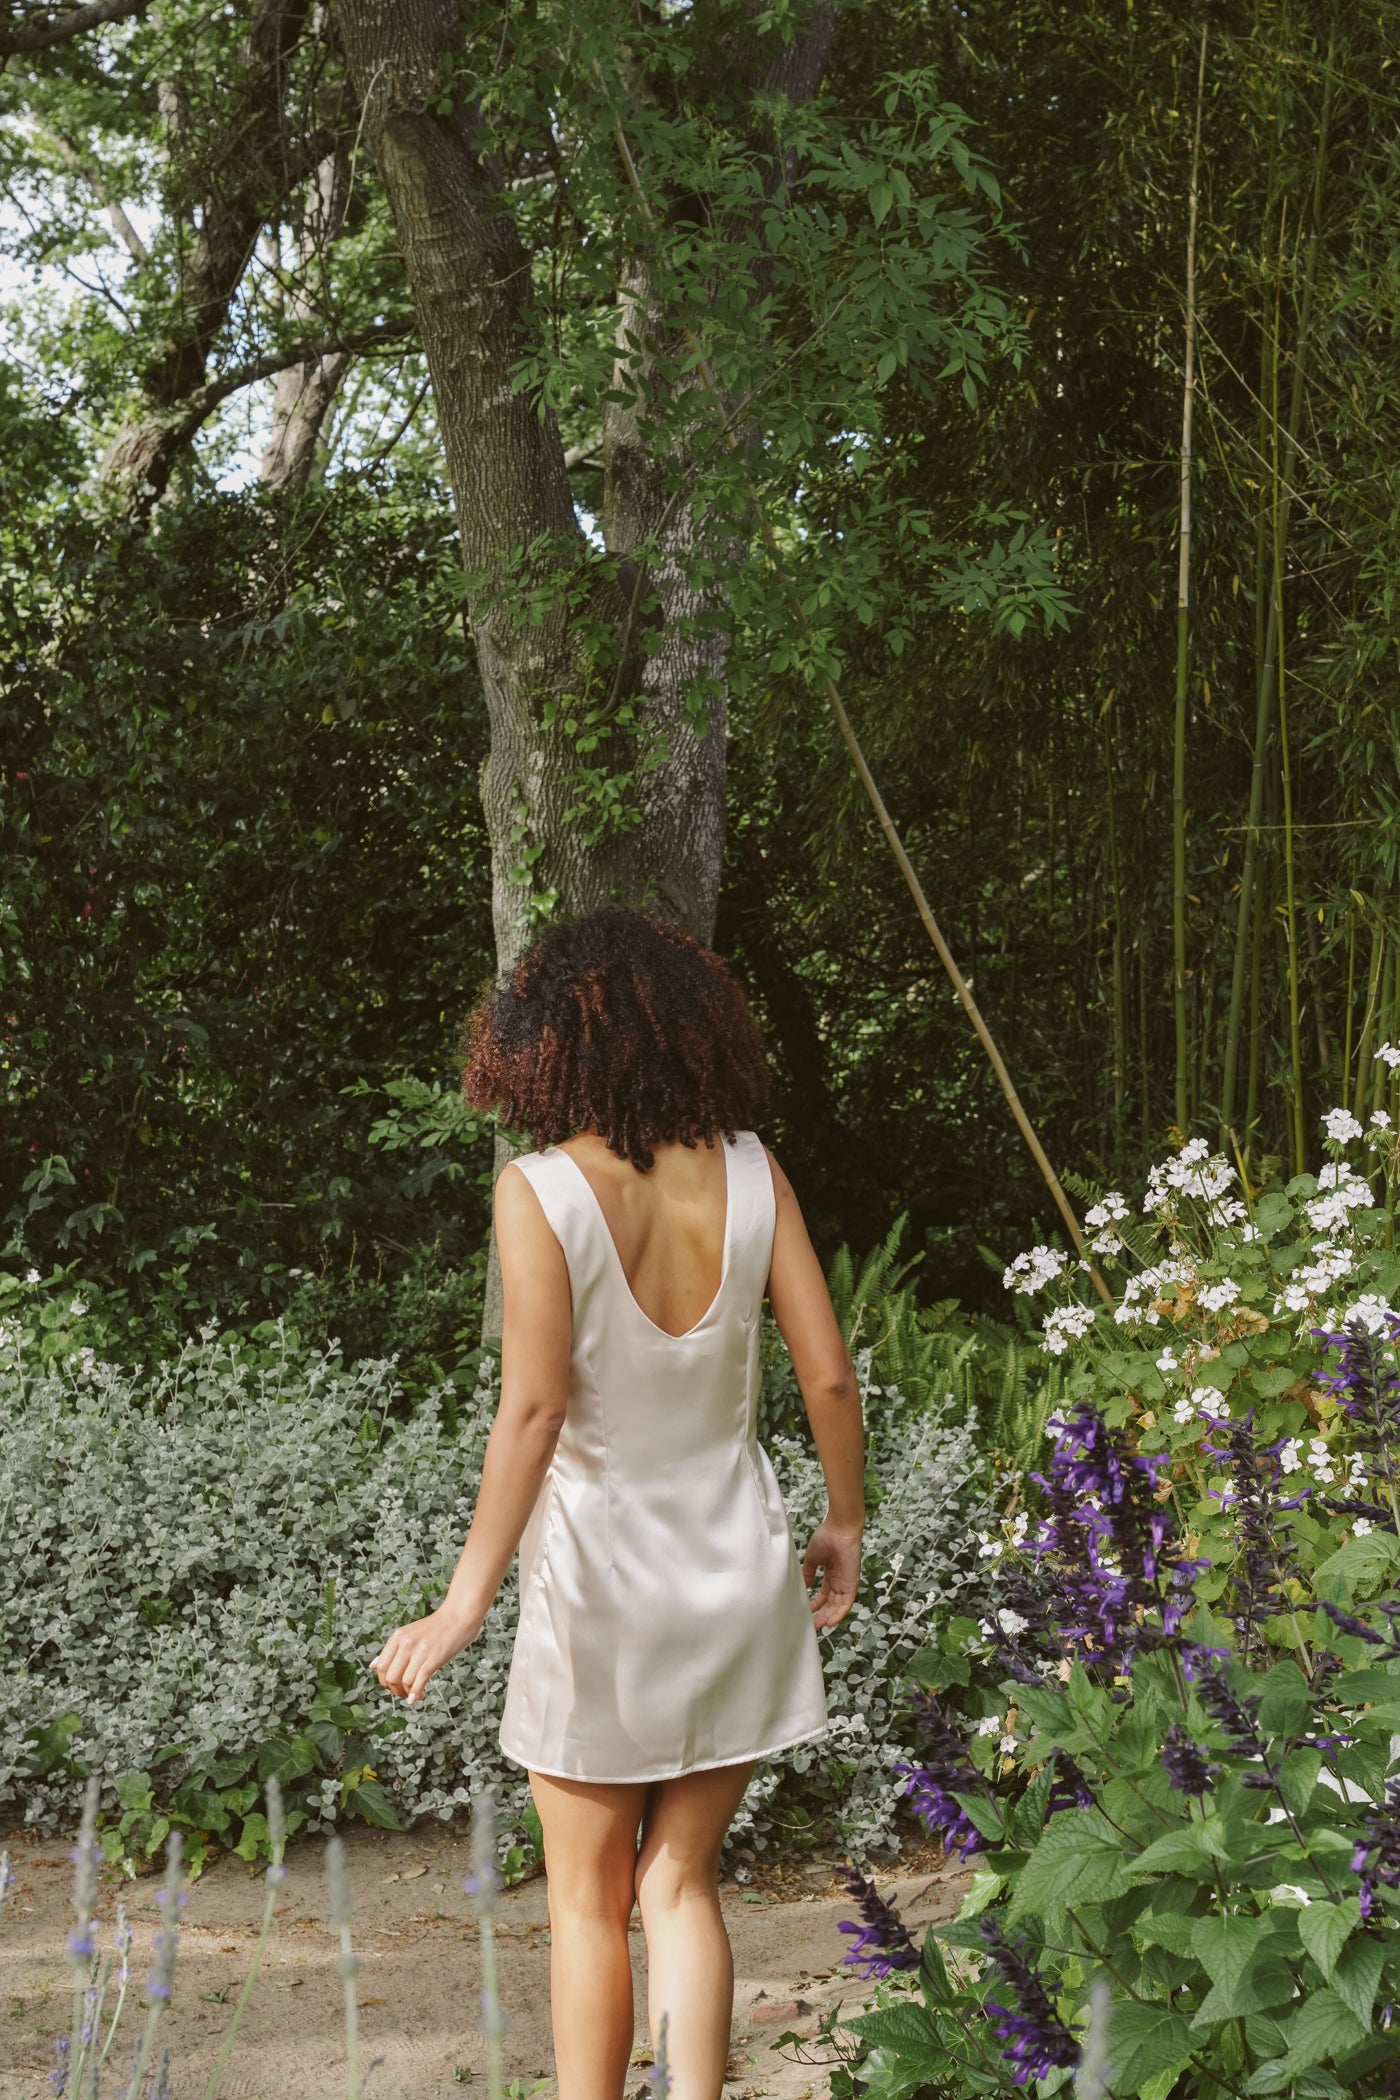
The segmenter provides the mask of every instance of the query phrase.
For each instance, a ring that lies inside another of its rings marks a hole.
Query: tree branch
[[[0,69],[11,56],[21,53],[42,51],[72,40],[93,29],[143,13],[148,0],[90,0],[90,4],[81,5],[55,17],[49,9],[50,20],[0,24]]]
[[[209,415],[232,394],[286,370],[330,356],[364,354],[383,346],[399,343],[414,333],[414,324],[407,320],[383,324],[350,336],[313,338],[284,346],[227,371],[192,392],[183,404],[177,427],[183,435],[192,436]]]

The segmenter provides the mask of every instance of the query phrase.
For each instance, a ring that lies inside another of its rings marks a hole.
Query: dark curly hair
[[[462,1088],[469,1106],[497,1111],[507,1127],[528,1133],[537,1150],[591,1127],[642,1173],[652,1168],[657,1141],[709,1144],[746,1126],[767,1091],[769,1076],[763,1046],[741,990],[722,958],[655,913],[606,904],[571,923],[549,927],[522,958],[505,989],[484,989],[464,1030]]]

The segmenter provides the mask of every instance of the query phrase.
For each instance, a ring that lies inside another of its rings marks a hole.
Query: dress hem
[[[541,1776],[575,1780],[587,1784],[650,1784],[699,1772],[750,1762],[760,1762],[826,1733],[830,1725],[829,1717],[818,1726],[781,1740],[762,1749],[745,1751],[640,1774],[633,1773],[623,1776],[570,1771],[544,1766],[509,1749],[503,1740],[498,1739],[500,1749],[508,1759]]]

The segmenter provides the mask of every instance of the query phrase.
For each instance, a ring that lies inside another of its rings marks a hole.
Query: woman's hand
[[[861,1530],[837,1528],[828,1517],[813,1535],[803,1559],[803,1579],[810,1589],[820,1572],[822,1577],[820,1587],[811,1601],[814,1625],[819,1630],[829,1629],[846,1616],[857,1595],[861,1561]]]
[[[382,1686],[413,1704],[420,1700],[428,1682],[437,1671],[476,1639],[485,1615],[465,1615],[440,1608],[428,1616],[394,1630],[370,1665]]]

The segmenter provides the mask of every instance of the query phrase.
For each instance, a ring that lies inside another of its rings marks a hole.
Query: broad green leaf
[[[1260,1722],[1268,1734],[1293,1736],[1302,1728],[1311,1711],[1312,1697],[1308,1684],[1297,1664],[1289,1659],[1276,1664],[1265,1679],[1260,1702]]]
[[[1209,1878],[1213,1875],[1212,1856],[1203,1839],[1203,1823],[1192,1823],[1164,1833],[1128,1863],[1134,1876],[1155,1873],[1184,1873],[1199,1878]]]
[[[981,1835],[994,1842],[999,1841],[1005,1834],[1005,1828],[1000,1807],[985,1796],[954,1791],[954,1797]]]
[[[320,1757],[315,1745],[307,1736],[300,1736],[289,1741],[274,1739],[264,1742],[259,1749],[257,1770],[260,1781],[276,1776],[284,1785],[319,1769]]]
[[[1295,1816],[1303,1816],[1312,1797],[1322,1762],[1322,1753],[1316,1749],[1304,1747],[1290,1752],[1279,1764],[1279,1789],[1284,1801]]]
[[[1298,1382],[1298,1372],[1290,1364],[1270,1369],[1259,1368],[1252,1372],[1251,1383],[1255,1391],[1262,1397],[1268,1399],[1276,1398],[1287,1392]]]
[[[252,1812],[245,1818],[239,1842],[233,1849],[236,1854],[251,1863],[257,1859],[260,1853],[270,1851],[270,1833],[265,1818],[259,1812]]]
[[[1272,1953],[1258,1953],[1229,1980],[1216,1981],[1192,2020],[1193,2031],[1199,2031],[1221,2020],[1286,2004],[1294,1996],[1295,1980],[1292,1970]]]
[[[1383,1941],[1367,1937],[1347,1945],[1336,1960],[1331,1980],[1333,1989],[1362,2024],[1369,2029],[1378,1984],[1387,1949]]]
[[[1020,1875],[1008,1914],[1012,1921],[1031,1913],[1053,1914],[1073,1905],[1098,1902],[1120,1893],[1129,1883],[1120,1835],[1098,1809],[1066,1810],[1053,1817]]]
[[[1354,1583],[1367,1581],[1385,1571],[1396,1559],[1397,1543],[1391,1534],[1379,1530],[1357,1538],[1352,1538],[1320,1564],[1315,1572],[1314,1580],[1318,1589],[1329,1592],[1337,1586],[1348,1588]]]
[[[125,1810],[148,1811],[152,1805],[152,1783],[149,1773],[135,1772],[119,1776],[115,1783],[115,1789],[119,1803]]]
[[[1167,2007],[1116,1997],[1111,2008],[1108,2047],[1111,2090],[1122,2100],[1142,2093],[1147,2082],[1174,2067],[1179,2068],[1191,2055],[1192,2041],[1185,2018]]]
[[[1194,1920],[1191,1936],[1191,1951],[1198,1957],[1214,1985],[1232,1989],[1258,1948],[1263,1928],[1259,1917],[1238,1915],[1213,1915]]]
[[[1142,1946],[1155,1945],[1163,1947],[1172,1954],[1184,1957],[1193,1951],[1192,1941],[1195,1928],[1203,1920],[1181,1912],[1170,1911],[1160,1914],[1154,1911],[1142,1918],[1134,1928],[1133,1936]]]
[[[1308,1998],[1284,2025],[1288,2048],[1284,2062],[1290,2074],[1335,2057],[1366,2039],[1366,2027],[1340,1995],[1334,1989],[1325,1989]]]
[[[1003,1876],[989,1870],[979,1869],[974,1872],[971,1884],[957,1914],[960,1919],[971,1918],[981,1913],[995,1900],[1003,1885]]]
[[[941,2054],[937,2024],[932,2015],[921,2006],[909,2002],[882,2009],[840,2023],[864,2038],[871,2046],[895,2049],[901,2053],[932,2050]]]
[[[1180,2063],[1169,2064],[1163,2070],[1144,2080],[1138,2087],[1139,2100],[1166,2100],[1185,2065],[1188,2059]]]
[[[403,1827],[379,1780],[371,1780],[360,1783],[347,1791],[343,1805],[351,1813],[359,1815],[376,1827],[398,1831]]]
[[[1345,1707],[1393,1701],[1400,1698],[1400,1676],[1379,1667],[1363,1667],[1340,1675],[1328,1688],[1327,1697]]]
[[[1300,1909],[1297,1921],[1302,1944],[1321,1970],[1325,1980],[1330,1981],[1339,1953],[1360,1921],[1360,1903],[1356,1897],[1348,1897],[1340,1902],[1316,1902]]]

